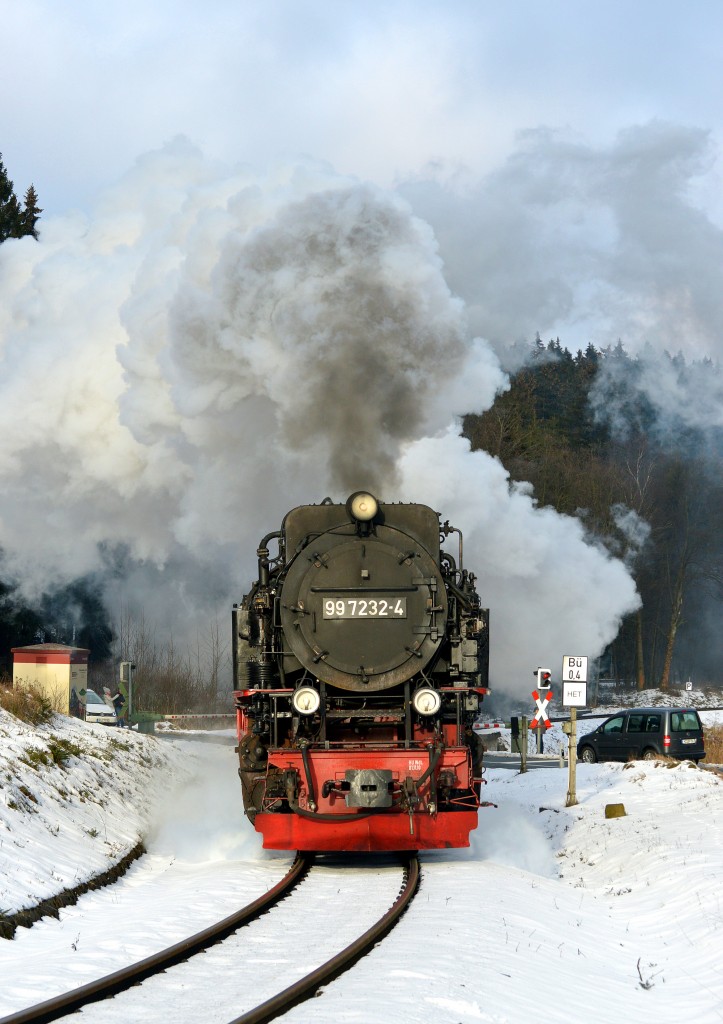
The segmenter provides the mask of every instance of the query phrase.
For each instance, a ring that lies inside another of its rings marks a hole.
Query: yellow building
[[[60,713],[77,715],[80,700],[87,687],[88,649],[53,643],[43,643],[12,649],[13,659],[13,688],[25,688],[34,686],[50,700],[54,709]]]

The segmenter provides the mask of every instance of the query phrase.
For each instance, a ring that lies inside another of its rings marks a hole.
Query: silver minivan
[[[611,760],[626,761],[632,759],[653,759],[659,756],[668,756],[681,760],[691,760],[696,763],[705,758],[703,729],[697,710],[690,708],[653,707],[649,708],[633,708],[618,713],[607,719],[591,732],[581,737],[577,745],[578,759],[588,763]]]

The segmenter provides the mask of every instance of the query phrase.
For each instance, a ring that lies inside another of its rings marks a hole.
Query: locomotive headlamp
[[[435,714],[439,711],[441,704],[441,699],[439,693],[432,688],[422,687],[414,693],[412,702],[415,709],[420,715],[431,715]]]
[[[292,703],[294,708],[298,713],[307,715],[315,713],[318,709],[320,705],[320,696],[317,690],[310,686],[302,686],[295,691],[292,697]]]
[[[347,502],[347,509],[352,517],[357,521],[362,522],[371,521],[376,516],[379,507],[377,499],[368,492],[359,491],[351,495]]]

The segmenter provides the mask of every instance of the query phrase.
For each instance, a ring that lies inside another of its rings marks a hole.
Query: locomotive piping
[[[268,557],[269,555],[268,544],[271,539],[281,538],[281,531],[273,531],[266,535],[261,541],[257,550],[258,562],[258,573],[259,583],[263,586],[268,585],[269,579],[269,564]]]
[[[266,549],[269,541],[276,538],[280,538],[282,535],[282,531],[276,530],[278,531],[273,531],[264,536],[259,544],[259,548]]]
[[[415,784],[418,791],[424,783],[428,777],[432,776],[432,788],[436,789],[434,782],[433,772],[438,762],[442,752],[440,747],[430,746],[429,751],[429,763],[428,767]]]
[[[315,821],[334,823],[356,821],[362,820],[371,817],[373,812],[360,812],[352,814],[337,814],[313,812],[302,808],[298,806],[298,802],[294,801],[289,804],[294,813],[301,817],[309,818]]]
[[[448,583],[449,590],[453,592],[463,606],[467,609],[471,609],[473,606],[469,600],[457,586],[450,580]]]
[[[457,569],[456,562],[454,558],[450,553],[445,551],[440,551],[440,563],[449,564],[452,574],[457,574]]]
[[[463,567],[463,536],[461,530],[455,527],[450,526],[448,520],[442,525],[442,532],[445,537],[452,533],[457,533],[459,537],[459,570],[462,571]]]
[[[317,807],[313,781],[310,764],[308,745],[308,741],[302,740],[298,743],[301,750],[303,764],[306,778],[308,797],[308,804],[311,811],[316,813]]]

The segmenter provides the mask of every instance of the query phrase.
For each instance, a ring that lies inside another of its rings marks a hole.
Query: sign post
[[[135,669],[135,664],[130,662],[121,662],[120,667],[120,688],[121,692],[125,692],[127,703],[127,725],[131,726],[131,718],[133,711],[133,673]]]
[[[522,716],[520,721],[521,733],[519,748],[521,763],[521,773],[525,773],[527,769],[528,739],[528,721],[527,716]]]
[[[516,746],[520,757],[520,772],[525,773],[527,769],[528,722],[526,716],[518,717],[514,715],[511,719],[511,731],[512,747]]]
[[[566,807],[577,805],[576,788],[576,719],[577,707],[586,707],[587,668],[588,660],[587,656],[564,656],[562,670],[563,692],[563,707],[570,707],[570,722],[562,724],[564,731],[568,734],[569,748],[568,754],[569,774],[568,790],[566,797]]]

